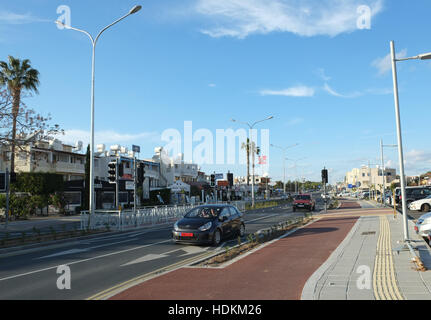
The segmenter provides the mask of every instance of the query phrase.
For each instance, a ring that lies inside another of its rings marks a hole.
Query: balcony
[[[51,163],[44,161],[38,161],[37,165],[32,165],[32,168],[34,172],[45,172],[60,173],[81,174],[85,174],[85,165],[83,164],[77,163],[57,162]]]

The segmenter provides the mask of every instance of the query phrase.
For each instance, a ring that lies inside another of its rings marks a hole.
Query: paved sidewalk
[[[431,271],[417,271],[417,266],[412,260],[411,251],[401,251],[398,255],[395,249],[402,246],[403,232],[403,224],[402,215],[393,216],[393,209],[377,209],[378,205],[374,205],[375,215],[362,216],[357,222],[343,242],[331,256],[308,280],[302,293],[302,299],[311,300],[431,300]],[[427,269],[431,269],[431,260],[430,249],[423,239],[415,234],[413,221],[409,221],[409,231],[410,239],[414,240],[413,247],[418,249],[417,253]],[[364,208],[371,208],[370,202],[360,202]]]

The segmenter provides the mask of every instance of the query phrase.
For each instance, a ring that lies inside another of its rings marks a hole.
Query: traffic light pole
[[[325,215],[327,212],[327,205],[326,190],[326,181],[324,184],[324,194],[325,196],[324,201],[324,205]]]
[[[137,203],[136,199],[137,191],[137,170],[136,161],[136,157],[134,157],[134,212],[136,215],[136,209]]]
[[[119,210],[119,159],[117,156],[116,165],[116,184],[115,182],[116,187],[116,191],[115,198],[116,209]]]

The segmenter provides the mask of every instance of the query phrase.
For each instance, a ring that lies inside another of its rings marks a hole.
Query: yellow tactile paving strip
[[[380,216],[380,232],[378,240],[377,247],[373,279],[373,287],[376,300],[404,300],[404,299],[399,290],[396,279],[392,255],[391,236],[389,222],[386,216]]]

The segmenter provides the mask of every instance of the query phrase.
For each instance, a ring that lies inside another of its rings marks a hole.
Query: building
[[[362,166],[361,168],[355,168],[351,171],[346,173],[345,180],[345,186],[347,189],[349,185],[356,186],[359,190],[366,191],[370,189],[375,187],[379,190],[381,190],[383,185],[382,170],[377,167],[374,168],[366,166]],[[396,180],[396,170],[389,168],[385,168],[384,173],[384,177],[385,189],[390,188],[391,184]]]
[[[82,153],[82,142],[78,142],[75,146],[63,143],[55,138],[54,140],[46,141],[37,140],[32,142],[22,150],[16,149],[15,154],[15,172],[43,172],[54,173],[63,175],[65,181],[80,180],[84,179],[85,175],[85,154]],[[3,149],[2,156],[2,163],[0,166],[3,172],[8,166],[10,170],[10,152]]]
[[[265,185],[270,182],[270,178],[268,177],[256,175],[254,176],[255,180],[255,185]],[[246,185],[247,183],[247,177],[245,177],[239,176],[234,178],[234,185]],[[251,175],[250,174],[249,181],[249,185],[251,185],[253,180],[253,176]]]

